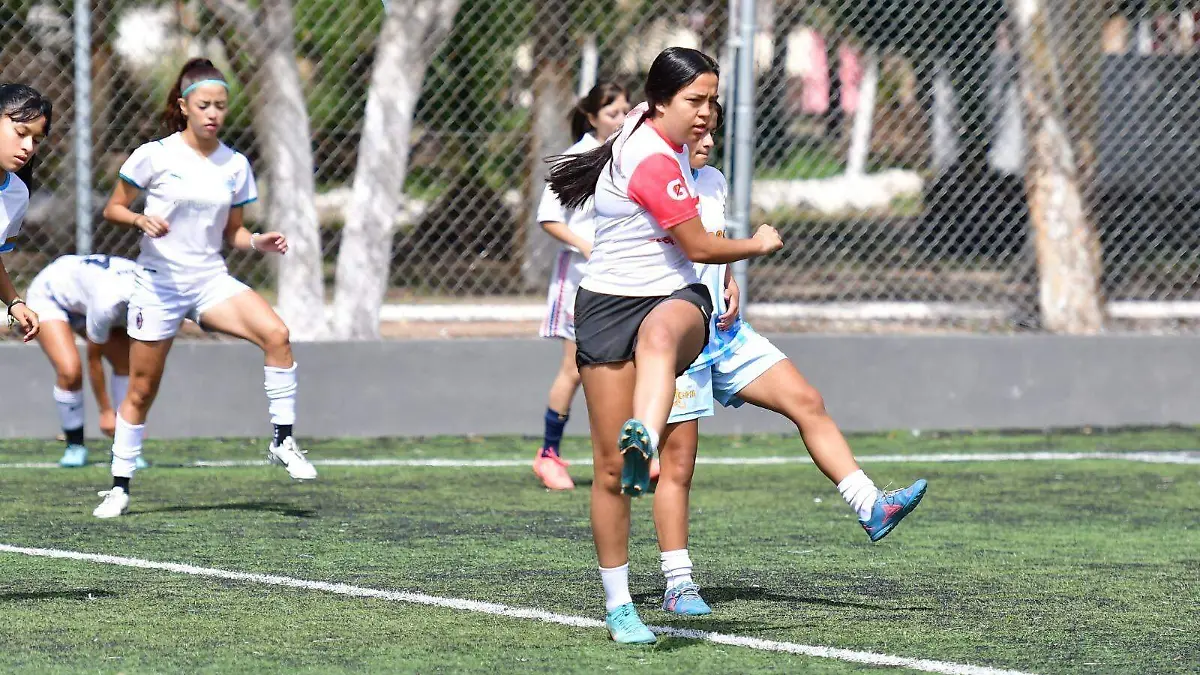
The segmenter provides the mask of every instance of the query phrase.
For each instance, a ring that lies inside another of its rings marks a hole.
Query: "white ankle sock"
[[[843,498],[858,514],[861,521],[870,517],[875,502],[880,492],[871,479],[870,480],[861,469],[848,476],[839,483],[837,488]]]
[[[668,589],[672,588],[680,584],[691,582],[692,578],[691,574],[693,567],[687,549],[660,552],[661,568],[666,580],[666,585]]]
[[[74,430],[82,428],[85,422],[84,411],[84,397],[82,391],[67,391],[54,386],[53,393],[60,419],[61,427],[64,431]]]
[[[628,577],[629,565],[627,563],[615,568],[599,568],[606,599],[606,611],[610,612],[624,604],[631,603],[632,599],[629,590]]]
[[[655,430],[647,425],[646,428],[649,438],[651,446],[656,455],[658,451],[659,433]]]
[[[141,454],[145,425],[129,425],[118,412],[116,419],[116,423],[112,453],[112,476],[117,477],[131,478],[136,468],[136,460]]]

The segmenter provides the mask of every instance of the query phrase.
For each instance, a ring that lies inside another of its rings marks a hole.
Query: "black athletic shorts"
[[[670,299],[681,299],[695,305],[703,315],[705,335],[701,348],[708,343],[710,322],[713,311],[713,302],[709,291],[705,285],[697,283],[678,290],[668,296],[639,297],[608,295],[581,289],[577,292],[574,318],[577,349],[576,361],[578,366],[617,363],[633,360],[640,326],[647,315],[660,304]],[[687,361],[692,362],[699,352]]]

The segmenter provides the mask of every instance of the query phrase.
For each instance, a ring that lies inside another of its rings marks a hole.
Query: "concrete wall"
[[[1125,336],[1077,338],[1042,336],[800,336],[778,337],[776,342],[823,393],[832,414],[845,430],[1027,428],[1096,425],[1200,424],[1200,338]],[[299,434],[309,437],[462,434],[540,434],[547,388],[557,367],[560,347],[552,341],[507,339],[297,344],[295,350],[300,369]],[[149,425],[153,437],[224,436],[262,436],[268,432],[260,353],[248,344],[181,342],[174,347]],[[57,430],[50,366],[36,346],[8,343],[0,346],[5,381],[0,437],[51,437]],[[770,412],[747,408],[721,411],[701,425],[707,433],[788,432],[791,424]],[[576,401],[567,434],[586,434],[586,410],[581,392]],[[88,394],[89,436],[95,435],[95,405]]]

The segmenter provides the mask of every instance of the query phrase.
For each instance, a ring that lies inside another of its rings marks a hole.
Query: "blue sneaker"
[[[619,450],[623,456],[624,463],[621,480],[621,492],[635,497],[641,496],[648,490],[650,482],[650,466],[654,453],[650,444],[649,435],[644,425],[636,419],[630,419],[624,424],[619,439]]]
[[[907,515],[919,504],[927,488],[927,480],[919,479],[912,485],[901,490],[883,493],[876,499],[870,518],[865,520],[860,519],[860,523],[869,536],[872,542],[877,542],[885,536]]]
[[[694,616],[711,614],[712,610],[702,598],[699,592],[699,586],[692,582],[686,582],[667,589],[665,593],[662,607],[664,611],[671,612],[676,614]]]
[[[142,470],[147,468],[151,465],[140,455],[135,459],[135,470]]]
[[[638,615],[633,603],[626,603],[607,613],[605,620],[611,639],[621,644],[652,644],[656,642],[656,636],[647,628]]]
[[[60,467],[67,468],[77,468],[86,466],[87,462],[88,450],[85,446],[72,444],[67,446],[62,457],[59,461]]]

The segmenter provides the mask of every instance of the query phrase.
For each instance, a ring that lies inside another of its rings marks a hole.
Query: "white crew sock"
[[[629,589],[628,579],[629,565],[627,563],[615,568],[599,568],[606,599],[606,612],[610,612],[619,607],[632,601]]]
[[[116,419],[114,439],[112,449],[112,468],[111,472],[114,477],[120,477],[131,478],[136,468],[136,460],[141,454],[145,425],[132,425],[125,421],[118,412]]]
[[[84,409],[84,399],[82,391],[67,391],[54,386],[53,393],[61,423],[61,428],[65,431],[75,430],[84,427],[85,422]]]
[[[268,408],[271,423],[277,425],[293,425],[295,421],[297,382],[296,373],[297,363],[288,368],[280,368],[269,366],[264,366],[264,386],[269,403]]]
[[[129,377],[126,375],[114,375],[110,376],[110,400],[114,410],[118,410],[125,398],[128,389]]]
[[[660,552],[661,568],[666,580],[666,585],[668,589],[693,580],[691,575],[693,567],[687,549]]]
[[[858,514],[861,521],[869,518],[880,492],[871,479],[870,480],[861,469],[848,476],[839,483],[837,488],[843,498]]]
[[[659,447],[659,433],[651,427],[646,426],[647,431],[652,449],[653,449],[655,454],[657,455]]]

